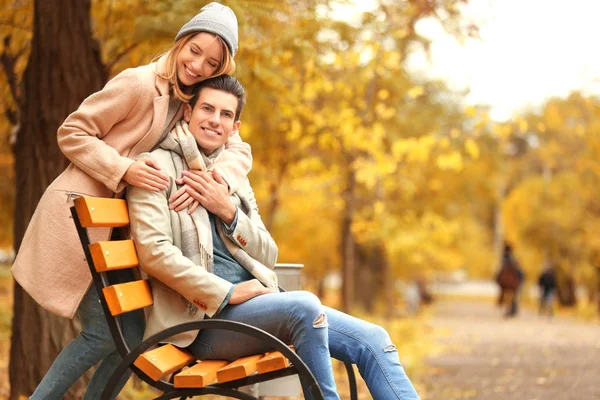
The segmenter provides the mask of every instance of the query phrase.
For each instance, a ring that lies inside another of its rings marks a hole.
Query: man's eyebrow
[[[198,103],[198,105],[205,105],[210,107],[214,109],[215,108],[217,108],[214,105],[207,101],[203,101],[203,102]],[[233,110],[229,109],[223,109],[222,111],[231,113],[231,114],[235,115],[235,112]]]
[[[233,110],[225,109],[222,111],[230,113],[233,115],[235,114]]]

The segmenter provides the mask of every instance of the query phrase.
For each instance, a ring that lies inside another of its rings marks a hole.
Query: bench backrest
[[[71,211],[93,279],[93,283],[99,295],[105,315],[117,348],[122,356],[129,353],[129,348],[124,338],[123,331],[118,318],[121,314],[143,308],[153,304],[152,294],[148,280],[143,279],[135,279],[133,271],[125,280],[119,271],[136,268],[139,264],[133,240],[113,240],[90,243],[88,229],[99,228],[126,228],[129,224],[129,216],[126,201],[121,199],[81,197],[74,200],[74,206]]]

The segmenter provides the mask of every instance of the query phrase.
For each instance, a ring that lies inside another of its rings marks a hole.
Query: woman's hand
[[[160,171],[160,167],[157,162],[151,159],[139,159],[130,166],[123,177],[123,180],[130,185],[156,192],[167,189],[169,184],[169,178],[165,175],[159,172]]]
[[[186,191],[190,188],[184,184],[185,185],[175,192],[169,199],[169,208],[178,212],[183,210],[188,206],[188,214],[190,214],[199,206],[199,202]],[[176,183],[180,185],[184,183],[182,179],[176,179]],[[198,196],[197,192],[195,197]]]
[[[253,279],[235,285],[234,290],[229,300],[229,304],[234,305],[243,303],[255,297],[266,294],[271,293],[271,291],[260,283],[257,279]]]
[[[229,197],[228,186],[220,174],[215,171],[211,172],[197,171],[194,170],[190,171],[184,171],[182,179],[186,193],[196,200],[206,209],[215,215],[228,225],[232,223],[235,217],[236,212],[236,208]]]

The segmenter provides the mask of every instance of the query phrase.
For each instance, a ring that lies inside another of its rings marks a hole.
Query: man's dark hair
[[[227,75],[223,75],[215,77],[199,82],[193,89],[193,96],[189,102],[190,106],[194,108],[203,88],[209,88],[225,92],[233,95],[237,98],[238,102],[235,117],[235,121],[239,120],[246,101],[244,88],[240,82],[234,77]]]

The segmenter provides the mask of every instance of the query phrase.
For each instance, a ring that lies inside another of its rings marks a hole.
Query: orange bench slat
[[[195,360],[195,357],[190,353],[171,344],[167,344],[140,355],[133,364],[143,371],[155,381],[159,380],[164,376],[180,369]]]
[[[228,361],[220,360],[206,360],[200,362],[174,376],[174,388],[199,388],[204,387],[214,382],[217,378],[217,371],[230,363]]]
[[[289,360],[279,351],[267,353],[264,357],[257,362],[257,370],[259,374],[261,374],[278,370],[283,369],[289,366],[290,364]]]
[[[134,243],[132,240],[117,240],[113,241],[103,241],[94,243],[89,246],[94,265],[97,272],[103,272],[136,267],[139,263]]]
[[[222,368],[217,371],[217,380],[219,383],[228,382],[237,379],[243,378],[248,376],[256,372],[256,365],[258,361],[264,357],[263,353],[258,355],[255,355],[241,358]]]
[[[83,228],[96,227],[122,227],[129,225],[129,216],[126,201],[122,199],[104,198],[89,197],[85,196],[74,200],[76,211]]]
[[[153,304],[153,300],[150,286],[147,280],[138,280],[136,281],[113,285],[103,288],[103,292],[109,308],[111,315],[115,316],[127,312],[135,310],[152,305]]]

